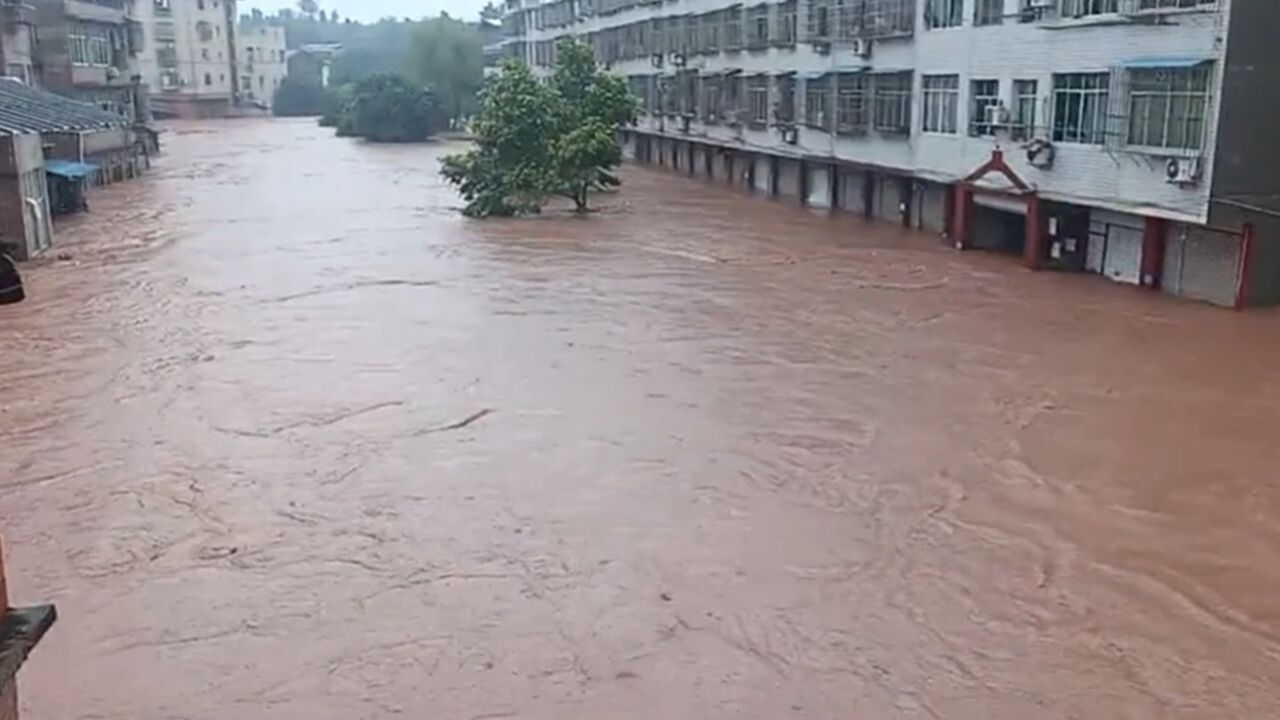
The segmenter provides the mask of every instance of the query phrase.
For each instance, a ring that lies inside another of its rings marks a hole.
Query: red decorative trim
[[[996,149],[992,151],[992,156],[988,161],[964,178],[961,182],[967,185],[972,185],[987,175],[995,172],[1002,175],[1022,193],[1029,193],[1033,190],[1005,161],[1003,149]]]

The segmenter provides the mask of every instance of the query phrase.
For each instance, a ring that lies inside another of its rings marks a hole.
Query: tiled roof
[[[0,77],[0,130],[12,133],[90,130],[127,126],[129,121],[123,116],[102,110],[93,105],[76,101],[59,95],[35,89],[15,79]]]

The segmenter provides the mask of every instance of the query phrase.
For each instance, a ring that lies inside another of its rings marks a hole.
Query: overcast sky
[[[484,4],[484,0],[319,0],[320,8],[327,10],[337,10],[341,16],[366,21],[372,21],[388,16],[419,18],[438,15],[442,10],[459,19],[475,20]],[[240,0],[241,13],[255,7],[271,14],[281,8],[296,8],[296,0]]]

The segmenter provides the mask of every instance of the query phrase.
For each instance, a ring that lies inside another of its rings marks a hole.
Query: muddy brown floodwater
[[[157,172],[95,194],[92,213],[59,229],[59,254],[27,267],[29,303],[0,309],[0,497],[12,592],[22,601],[54,600],[63,617],[20,677],[27,719],[211,720],[437,718],[776,720],[1270,719],[1280,717],[1280,314],[1226,312],[1084,277],[1024,272],[1014,259],[942,249],[936,240],[848,218],[830,218],[654,169],[627,168],[625,189],[594,216],[472,223],[456,215],[457,198],[436,176],[437,158],[457,146],[377,147],[339,139],[303,120],[174,125]]]

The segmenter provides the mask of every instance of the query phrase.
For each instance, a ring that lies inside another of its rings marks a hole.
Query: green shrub
[[[282,117],[303,117],[320,115],[324,112],[325,92],[320,86],[287,76],[274,93],[272,107],[273,114]]]

